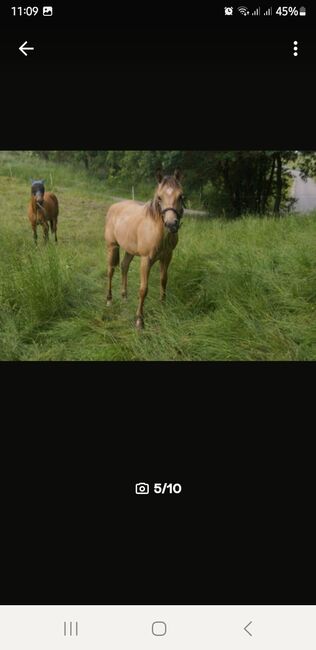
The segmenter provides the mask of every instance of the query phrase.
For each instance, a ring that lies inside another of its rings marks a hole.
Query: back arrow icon
[[[251,623],[252,625],[252,621],[250,621],[244,628],[245,631],[251,636],[253,636],[249,630],[246,628],[248,628]]]
[[[27,45],[27,41],[25,41],[19,48],[20,51],[26,56],[27,56],[27,54],[26,50],[34,50],[34,47],[24,47]]]

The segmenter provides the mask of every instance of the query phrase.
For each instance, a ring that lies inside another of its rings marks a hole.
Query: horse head
[[[158,182],[158,186],[156,190],[154,199],[156,208],[160,213],[162,217],[165,226],[170,232],[175,233],[179,230],[180,225],[180,221],[183,215],[184,209],[184,204],[183,191],[181,183],[181,174],[180,170],[176,169],[173,175],[163,175],[162,171],[158,170],[156,175]]]
[[[43,203],[45,190],[44,183],[45,179],[37,180],[33,180],[31,179],[32,184],[31,187],[31,192],[33,197],[35,197],[37,204],[38,202],[41,206]]]

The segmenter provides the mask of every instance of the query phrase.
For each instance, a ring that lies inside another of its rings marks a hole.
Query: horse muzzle
[[[170,224],[165,223],[165,227],[169,230],[169,232],[173,233],[177,233],[179,229],[180,225],[179,221],[174,223]]]
[[[164,222],[165,227],[171,232],[174,233],[178,232],[180,225],[180,219],[182,215],[174,208],[170,207],[163,210],[162,209],[162,214]],[[168,212],[173,212],[175,215],[175,219],[172,221],[167,221],[165,218],[165,214]]]

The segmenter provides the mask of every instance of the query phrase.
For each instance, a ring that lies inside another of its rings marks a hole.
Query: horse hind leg
[[[127,299],[127,282],[128,272],[130,264],[133,259],[134,255],[130,254],[131,253],[126,252],[124,256],[123,260],[121,264],[122,282],[122,287],[121,294],[123,299]]]
[[[112,280],[115,268],[115,267],[119,265],[119,247],[116,243],[108,245],[108,283],[107,302],[107,306],[110,306],[112,303]]]
[[[51,231],[52,235],[54,235],[55,242],[57,243],[57,220],[55,219],[50,221]]]

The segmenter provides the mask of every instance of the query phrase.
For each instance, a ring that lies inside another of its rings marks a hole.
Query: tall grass
[[[159,266],[155,264],[150,275],[149,294],[145,306],[146,326],[144,332],[137,332],[134,327],[139,284],[139,260],[134,259],[129,272],[129,297],[127,303],[121,303],[119,272],[114,275],[114,300],[112,308],[105,308],[106,265],[103,235],[105,215],[109,200],[77,174],[62,165],[53,167],[53,180],[60,202],[59,243],[44,245],[39,237],[39,247],[34,246],[26,212],[29,190],[29,177],[44,176],[42,168],[33,169],[31,162],[25,156],[11,157],[11,172],[2,166],[0,173],[0,359],[10,360],[311,360],[316,358],[316,214],[260,219],[248,215],[236,222],[185,220],[170,268],[167,303],[159,304]]]

